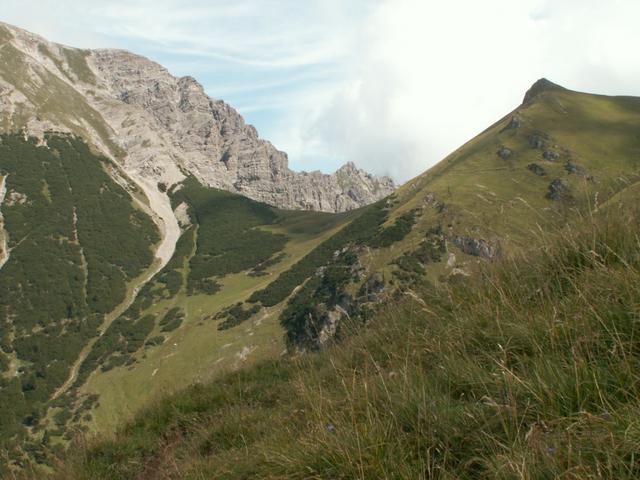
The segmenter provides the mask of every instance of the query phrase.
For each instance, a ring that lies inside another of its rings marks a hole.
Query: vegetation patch
[[[214,318],[222,321],[218,326],[218,330],[225,330],[236,326],[249,319],[261,310],[260,305],[251,305],[248,309],[244,310],[242,303],[238,303],[218,313]]]
[[[248,275],[256,277],[269,275],[266,271],[269,268],[281,262],[286,256],[284,252],[280,252],[271,258],[259,264],[253,268],[249,271]]]
[[[574,230],[549,238],[543,249],[509,260],[483,265],[479,275],[418,291],[415,298],[393,304],[371,321],[368,329],[321,354],[275,361],[227,375],[207,385],[196,385],[149,408],[115,436],[73,452],[53,477],[63,479],[111,479],[151,478],[158,472],[178,472],[186,478],[595,478],[637,479],[640,475],[637,453],[640,441],[635,433],[640,402],[639,352],[637,338],[638,299],[640,295],[640,258],[636,234],[640,226],[638,216],[615,213],[616,218],[605,220],[581,234]]]
[[[348,225],[330,238],[322,243],[288,270],[280,274],[278,278],[264,289],[256,292],[250,297],[249,302],[259,302],[268,307],[276,305],[285,300],[297,286],[301,285],[316,271],[319,266],[325,265],[330,262],[336,253],[348,244],[366,245],[371,238],[376,236],[387,217],[387,212],[385,208],[385,201],[380,201],[362,210],[361,214]]]
[[[184,183],[182,188],[172,194],[172,203],[176,206],[183,202],[189,204],[189,215],[198,223],[198,230],[195,255],[190,260],[189,268],[188,289],[190,293],[210,293],[216,287],[215,279],[247,270],[267,261],[283,249],[288,239],[285,235],[267,232],[258,227],[274,224],[279,218],[275,210],[270,206],[256,202],[241,196],[204,187],[192,178],[188,178]]]
[[[183,321],[185,316],[183,310],[179,307],[173,307],[167,312],[159,323],[162,332],[170,332],[176,329],[181,325]]]
[[[181,235],[176,244],[176,248],[174,254],[168,263],[158,275],[155,282],[159,283],[166,292],[163,298],[169,299],[175,297],[183,286],[184,282],[184,271],[187,263],[193,254],[196,231],[196,227],[191,226]]]
[[[146,341],[145,344],[146,347],[151,347],[158,346],[164,343],[165,339],[166,338],[162,335],[158,335],[151,338]]]
[[[415,209],[403,214],[396,219],[393,225],[378,232],[367,244],[373,248],[381,248],[388,247],[394,243],[401,241],[410,233],[413,226],[415,224],[418,211]]]
[[[35,139],[25,140],[23,136],[2,135],[0,139],[0,175],[6,176],[7,192],[15,192],[15,197],[29,199],[1,205],[9,240],[10,258],[0,271],[0,335],[2,352],[15,355],[20,367],[12,376],[0,377],[0,450],[19,452],[26,433],[23,426],[36,427],[52,394],[68,377],[69,369],[86,343],[95,336],[104,316],[124,300],[127,283],[151,264],[153,256],[150,246],[160,239],[152,220],[134,208],[129,194],[109,177],[102,166],[106,159],[96,157],[82,141],[69,137],[47,136],[48,148],[38,148]]]
[[[359,279],[357,268],[358,258],[354,251],[348,248],[341,251],[330,264],[320,268],[288,302],[280,317],[281,324],[285,327],[287,344],[291,347],[301,347],[307,349],[318,349],[318,339],[323,327],[327,325],[330,313],[336,306],[342,303],[343,310],[347,310],[352,302],[350,296],[344,294],[344,287],[353,281]]]
[[[422,281],[426,272],[426,266],[441,261],[443,256],[447,252],[446,240],[439,226],[427,232],[426,238],[419,244],[418,248],[412,251],[406,252],[393,262],[398,268],[393,274],[408,285],[413,285]]]

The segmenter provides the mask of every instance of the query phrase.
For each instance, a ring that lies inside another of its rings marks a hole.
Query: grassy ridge
[[[640,447],[640,388],[638,327],[640,288],[640,247],[636,233],[640,225],[639,213],[610,209],[607,217],[580,231],[570,230],[541,239],[542,248],[496,264],[485,264],[478,276],[424,289],[378,316],[367,330],[325,353],[269,363],[225,377],[206,386],[196,386],[151,407],[111,439],[86,443],[60,467],[56,478],[77,479],[186,478],[506,478],[637,478],[640,473],[637,451]]]
[[[566,223],[575,213],[563,202],[546,199],[551,181],[558,180],[566,182],[577,208],[604,202],[640,172],[639,150],[640,142],[637,132],[640,127],[640,99],[629,97],[612,97],[588,94],[553,87],[539,91],[531,101],[519,107],[426,172],[400,188],[397,195],[401,211],[418,208],[431,194],[444,203],[453,219],[446,219],[457,233],[488,239],[499,238],[505,250],[527,246],[532,230],[554,228]],[[536,175],[528,167],[533,164],[542,168],[545,175]],[[511,153],[503,159],[497,152],[506,147]],[[419,224],[418,228],[426,230],[430,227]]]

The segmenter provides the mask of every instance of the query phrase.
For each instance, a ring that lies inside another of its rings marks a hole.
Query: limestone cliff
[[[255,128],[247,124],[239,113],[223,101],[208,97],[199,83],[191,77],[176,78],[160,65],[145,58],[122,50],[81,50],[65,47],[6,24],[0,24],[0,71],[0,100],[2,127],[7,130],[25,129],[29,134],[40,136],[47,130],[67,131],[85,137],[99,150],[119,160],[127,174],[151,184],[163,183],[168,186],[180,181],[187,175],[193,175],[204,184],[234,192],[285,209],[308,209],[331,212],[351,210],[373,202],[391,193],[395,187],[392,179],[373,177],[349,163],[331,175],[314,172],[294,172],[288,168],[287,155],[259,137]]]

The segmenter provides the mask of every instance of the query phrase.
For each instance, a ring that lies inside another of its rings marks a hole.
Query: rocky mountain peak
[[[394,183],[388,178],[375,178],[360,171],[352,164],[332,175],[325,175],[318,172],[296,173],[289,169],[287,155],[259,137],[257,130],[246,122],[236,110],[222,100],[214,100],[207,96],[202,86],[192,77],[175,78],[163,67],[145,58],[118,51],[96,51],[88,59],[92,68],[100,74],[112,96],[138,108],[135,112],[148,118],[145,122],[134,121],[134,125],[144,125],[169,136],[181,171],[194,175],[203,183],[215,187],[237,192],[254,199],[287,209],[309,209],[334,212],[353,209],[374,201],[393,192]],[[150,168],[148,155],[135,167],[143,171],[155,171],[158,179],[170,184],[182,179],[170,165],[164,171]],[[132,126],[124,135],[144,133]]]
[[[222,100],[210,98],[193,76],[175,77],[163,66],[146,58],[124,50],[109,49],[79,50],[56,44],[12,26],[2,26],[0,41],[10,42],[25,72],[24,77],[18,78],[0,69],[0,103],[8,112],[21,108],[20,118],[27,116],[28,120],[21,126],[13,125],[13,129],[24,128],[34,136],[51,129],[79,134],[106,154],[120,158],[127,173],[153,184],[173,185],[191,174],[203,184],[237,193],[285,209],[308,209],[331,212],[345,211],[369,204],[393,192],[396,187],[391,179],[374,177],[348,164],[331,175],[314,172],[295,172],[289,169],[287,155],[259,136],[257,130],[246,122],[236,110]],[[57,95],[61,90],[68,96],[64,103],[69,111],[49,112],[39,99]],[[22,107],[24,96],[29,100],[28,112]]]

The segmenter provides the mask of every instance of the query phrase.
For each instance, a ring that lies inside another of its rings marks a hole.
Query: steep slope
[[[581,221],[585,215],[631,188],[638,177],[640,142],[636,134],[640,119],[638,99],[605,97],[572,92],[542,80],[533,86],[522,105],[426,173],[401,188],[397,194],[343,220],[345,226],[331,236],[315,237],[304,254],[277,262],[267,278],[240,276],[252,286],[232,299],[216,292],[221,284],[234,285],[237,272],[263,262],[282,248],[278,237],[247,237],[245,246],[238,245],[241,257],[234,257],[234,240],[244,235],[232,228],[228,235],[207,233],[208,225],[231,225],[214,213],[218,200],[189,181],[170,192],[175,206],[188,204],[199,234],[219,240],[211,244],[201,243],[189,262],[187,283],[182,287],[196,294],[193,302],[185,297],[150,312],[163,315],[173,306],[184,306],[188,318],[201,318],[203,310],[200,298],[208,300],[214,320],[226,332],[207,339],[195,326],[188,333],[202,339],[202,352],[212,345],[240,345],[239,351],[257,346],[242,335],[253,333],[256,325],[263,326],[263,311],[278,336],[277,320],[283,326],[287,345],[297,351],[322,348],[342,333],[344,319],[369,319],[383,302],[400,295],[409,295],[422,284],[472,275],[482,260],[497,260],[537,244],[543,232]],[[94,410],[96,428],[112,427],[163,388],[162,373],[169,385],[180,370],[181,386],[196,378],[189,374],[191,354],[186,356],[182,368],[159,359],[176,354],[165,342],[162,355],[149,362],[137,357],[135,367],[93,374],[81,392],[110,399]],[[203,365],[233,365],[235,357],[222,350],[210,350]],[[188,348],[194,355],[193,342],[188,340],[177,349]],[[160,279],[171,284],[168,273]],[[242,320],[250,328],[237,327]],[[126,354],[117,361],[127,363]]]
[[[269,312],[269,322],[281,321],[288,347],[299,351],[322,348],[343,333],[345,319],[368,321],[383,303],[398,296],[410,296],[426,282],[454,281],[473,274],[482,260],[506,258],[538,244],[546,232],[570,224],[579,224],[585,216],[618,198],[633,198],[640,165],[640,141],[636,133],[640,124],[640,102],[634,98],[615,98],[571,92],[543,80],[533,86],[522,105],[429,171],[401,188],[396,194],[357,213],[344,228],[320,242],[297,262],[284,265],[272,272],[271,281],[258,283],[235,301],[245,300],[226,313],[216,314],[217,319],[242,345],[242,327],[236,327],[236,318],[243,318],[251,324],[261,317],[261,311]],[[126,392],[127,388],[110,389],[114,384],[131,385],[137,377],[123,369],[106,376],[93,375],[84,392],[108,396],[110,405],[143,405],[130,396],[115,400],[117,391]],[[201,272],[192,280],[194,289],[214,288],[220,263],[208,263],[205,256],[191,265]],[[101,426],[117,424],[119,416],[109,407],[101,406],[95,412]],[[178,190],[174,195],[174,203],[186,200]],[[156,368],[147,365],[147,375],[151,376]]]
[[[381,305],[406,297],[416,298],[421,308],[431,308],[415,293],[432,285],[464,283],[489,261],[514,258],[542,244],[543,232],[579,224],[595,212],[613,211],[636,198],[640,159],[640,99],[579,94],[542,80],[533,85],[522,105],[425,173],[392,194],[392,181],[372,178],[349,163],[333,175],[294,173],[288,169],[286,156],[264,140],[227,104],[209,99],[194,79],[173,77],[161,66],[130,53],[110,50],[83,51],[60,46],[13,27],[0,25],[0,124],[3,132],[22,132],[3,136],[0,145],[0,337],[0,425],[3,431],[0,455],[11,468],[25,467],[31,460],[47,464],[79,431],[109,432],[167,393],[219,377],[228,371],[272,360],[289,351],[321,350],[346,335],[351,325],[373,322]],[[163,473],[158,451],[171,450],[173,419],[171,412],[160,442],[150,434],[143,461],[126,451],[120,456],[132,465]],[[215,451],[226,436],[223,432],[199,446],[205,451]],[[340,215],[273,208],[348,211]],[[265,403],[281,400],[267,391]],[[263,370],[246,374],[255,380]],[[179,417],[177,431],[187,429]],[[276,367],[275,375],[291,375]],[[380,198],[369,207],[355,208]]]
[[[278,317],[282,306],[242,308],[238,302],[243,302],[362,212],[358,211],[336,214],[302,211],[282,211],[235,194],[204,187],[192,176],[166,192],[172,200],[167,210],[181,221],[176,251],[168,260],[157,256],[164,242],[151,219],[142,190],[122,176],[115,182],[112,161],[95,155],[84,142],[71,136],[46,134],[43,141],[18,135],[0,136],[0,173],[5,198],[0,206],[7,261],[0,270],[0,457],[0,476],[36,463],[50,463],[52,453],[63,448],[77,433],[86,430],[107,431],[170,390],[207,380],[225,372],[281,355],[285,347]]]
[[[640,121],[640,99],[631,97],[609,97],[569,91],[544,79],[535,83],[527,93],[521,106],[430,170],[403,187],[398,196],[401,209],[414,207],[431,195],[453,208],[461,224],[468,228],[478,227],[484,240],[498,239],[506,251],[512,242],[519,244],[527,242],[532,228],[559,220],[564,221],[567,215],[575,215],[569,210],[584,211],[585,206],[595,209],[618,191],[637,181],[640,164],[640,143],[637,132]]]
[[[72,395],[79,414],[66,428],[84,425],[94,431],[111,430],[148,403],[171,391],[213,378],[223,372],[280,356],[285,349],[282,329],[277,321],[282,305],[242,307],[238,304],[266,285],[360,213],[354,212],[338,215],[277,210],[236,195],[201,187],[192,177],[171,194],[173,204],[185,213],[182,217],[184,230],[174,257],[157,278],[141,291],[135,303],[106,333],[83,364]],[[99,405],[82,404],[82,399],[98,398]]]
[[[175,78],[163,67],[145,58],[120,50],[80,50],[62,46],[6,24],[0,24],[0,53],[4,66],[0,68],[0,93],[4,128],[15,131],[24,128],[30,135],[41,136],[43,131],[51,130],[72,132],[87,139],[104,154],[115,156],[133,178],[171,186],[191,174],[203,184],[237,193],[281,208],[339,212],[357,208],[382,198],[395,190],[390,178],[375,178],[349,164],[331,175],[290,171],[287,156],[259,137],[256,131],[233,108],[221,101],[210,99],[199,84],[191,77]]]
[[[640,263],[638,194],[640,183],[640,98],[609,97],[573,92],[542,79],[529,90],[522,105],[388,199],[366,208],[268,285],[218,318],[220,327],[244,310],[278,308],[290,350],[318,350],[317,354],[279,358],[193,386],[146,408],[116,432],[68,454],[53,478],[75,479],[182,478],[458,478],[462,479],[583,478],[634,479],[640,477],[638,414],[640,410],[640,349],[637,336]]]
[[[196,385],[146,409],[116,435],[105,437],[70,452],[52,478],[70,480],[195,478],[204,479],[270,478],[287,479],[369,478],[410,479],[485,479],[604,478],[630,480],[640,477],[638,415],[640,408],[640,383],[637,329],[640,269],[637,231],[640,225],[636,198],[604,217],[597,215],[561,234],[549,233],[541,247],[500,263],[483,263],[478,276],[444,282],[388,306],[358,335],[317,355],[281,359],[228,375],[206,385]]]
[[[132,196],[133,185],[121,186],[108,175],[109,161],[92,153],[85,144],[74,138],[46,136],[46,146],[38,146],[36,139],[5,135],[0,137],[0,173],[5,194],[1,205],[5,245],[4,261],[0,269],[0,413],[1,451],[18,459],[26,452],[23,448],[34,431],[55,391],[63,384],[84,347],[105,327],[112,312],[128,302],[129,289],[144,282],[157,268],[153,251],[160,239],[155,225]]]
[[[181,170],[191,173],[204,184],[233,192],[286,209],[306,209],[335,212],[350,210],[380,199],[393,191],[393,184],[389,178],[376,179],[348,164],[333,175],[323,175],[318,172],[308,173],[295,173],[288,169],[286,154],[275,149],[270,143],[260,139],[255,128],[246,124],[240,115],[231,107],[222,101],[215,101],[206,96],[202,87],[192,77],[174,78],[166,69],[144,58],[123,51],[99,50],[90,53],[86,60],[104,83],[107,98],[121,100],[112,111],[110,102],[97,99],[96,104],[117,132],[119,138],[129,146],[128,166],[169,185],[184,177]],[[158,158],[159,154],[170,156],[165,163]],[[134,108],[122,109],[122,102]]]
[[[127,152],[120,146],[115,134],[101,113],[92,106],[85,89],[95,85],[96,78],[86,62],[87,52],[50,43],[38,36],[0,22],[0,132],[13,134],[17,132],[37,138],[43,143],[47,132],[70,134],[82,139],[98,153],[112,160],[108,167],[108,173],[117,183],[135,185],[132,189],[149,215],[153,217],[161,231],[162,239],[158,254],[165,264],[171,256],[180,231],[170,206],[168,198],[158,191],[157,182],[121,168]]]
[[[466,276],[474,271],[480,261],[508,257],[514,252],[536,245],[543,232],[579,221],[635,185],[640,177],[640,98],[610,97],[573,92],[541,79],[528,92],[522,105],[422,175],[404,185],[387,202],[370,207],[379,211],[378,220],[357,228],[363,235],[331,238],[327,251],[313,259],[314,268],[308,268],[303,261],[264,290],[253,295],[251,301],[267,305],[282,301],[292,284],[297,285],[323,264],[327,275],[316,277],[293,297],[281,320],[287,329],[290,344],[302,348],[316,348],[339,330],[340,318],[367,317],[367,311],[381,299],[400,294],[426,281],[436,282],[451,276]],[[346,271],[348,266],[349,275],[336,278],[336,272]]]
[[[278,357],[284,348],[278,316],[281,307],[241,309],[238,305],[359,214],[357,207],[387,195],[394,187],[390,179],[377,179],[348,164],[332,175],[289,171],[286,156],[264,140],[226,103],[209,99],[193,78],[173,78],[164,68],[146,59],[121,51],[86,51],[61,46],[9,25],[0,24],[0,373],[0,476],[35,463],[43,463],[82,429],[112,427],[169,388],[179,388],[261,359]],[[280,210],[246,197],[304,212]],[[306,210],[353,211],[333,215]],[[242,193],[243,197],[219,189]]]

